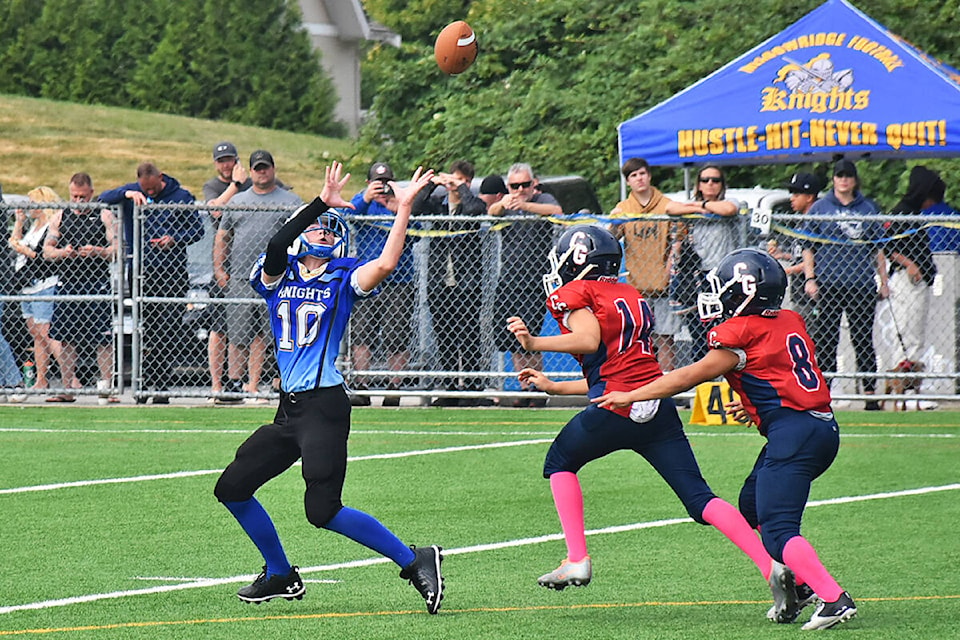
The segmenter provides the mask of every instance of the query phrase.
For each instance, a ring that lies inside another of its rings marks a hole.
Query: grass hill
[[[82,105],[0,94],[0,183],[5,193],[24,193],[39,185],[48,185],[66,199],[69,176],[78,171],[87,171],[93,178],[97,192],[136,180],[136,165],[145,160],[152,160],[166,173],[176,178],[199,198],[203,183],[214,175],[211,150],[218,141],[229,140],[236,144],[245,166],[251,152],[260,148],[269,150],[276,160],[278,177],[306,201],[317,195],[322,185],[324,164],[334,159],[345,161],[353,153],[354,143],[349,139],[335,139],[214,121],[110,107]],[[348,197],[363,187],[369,159],[354,159],[355,166],[348,165],[352,178],[345,191]]]

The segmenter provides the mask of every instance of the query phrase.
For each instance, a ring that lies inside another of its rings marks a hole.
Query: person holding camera
[[[411,315],[415,307],[416,284],[412,245],[416,238],[407,236],[398,265],[386,282],[390,284],[375,298],[357,306],[352,320],[352,359],[354,372],[370,371],[373,360],[374,351],[377,346],[384,355],[388,370],[397,371],[407,368],[409,360],[409,345],[412,335]],[[345,211],[348,215],[393,218],[397,210],[397,201],[389,183],[395,179],[393,169],[386,162],[375,162],[368,170],[367,187],[352,198],[353,210]],[[358,222],[352,226],[355,236],[356,257],[365,261],[372,260],[381,253],[393,223],[385,219]],[[366,390],[371,381],[355,374],[352,381],[353,390]],[[370,406],[369,396],[351,395],[351,403],[355,406]],[[402,379],[393,376],[387,383],[387,388],[392,390],[401,387]],[[382,406],[399,406],[399,396],[386,396]]]

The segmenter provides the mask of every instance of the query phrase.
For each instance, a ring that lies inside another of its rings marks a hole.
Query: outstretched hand
[[[550,388],[553,383],[551,379],[544,375],[541,371],[531,368],[524,368],[518,373],[517,377],[521,385],[525,385],[529,388],[534,388],[540,391],[549,392]]]
[[[430,183],[435,175],[433,169],[428,169],[424,171],[422,166],[418,166],[407,187],[401,187],[396,181],[389,181],[389,184],[393,191],[396,199],[399,206],[408,205],[412,205],[414,199],[416,195],[425,185]]]
[[[343,166],[340,162],[334,161],[330,165],[325,168],[325,180],[323,188],[320,194],[320,198],[329,208],[355,208],[353,204],[342,197],[342,189],[348,181],[350,177],[349,173],[341,177]]]
[[[515,315],[507,318],[507,330],[514,334],[521,346],[526,350],[531,350],[533,338],[523,320]]]

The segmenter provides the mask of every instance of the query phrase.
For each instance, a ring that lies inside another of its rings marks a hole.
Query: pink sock
[[[783,557],[784,563],[791,568],[798,579],[809,585],[820,598],[826,602],[834,602],[842,595],[843,590],[822,564],[815,550],[803,537],[798,535],[788,540],[783,549]]]
[[[764,577],[768,581],[772,568],[772,560],[757,535],[739,511],[729,503],[719,498],[714,498],[707,504],[702,513],[702,518],[707,522],[719,530],[750,558],[756,565]]]
[[[585,531],[582,491],[576,474],[569,472],[559,472],[550,475],[550,485],[557,511],[565,538],[567,549],[567,559],[573,562],[580,562],[587,554]]]

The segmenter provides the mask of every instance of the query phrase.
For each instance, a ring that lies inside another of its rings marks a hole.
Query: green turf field
[[[688,522],[679,502],[643,460],[624,451],[587,466],[581,474],[595,579],[589,587],[556,592],[537,587],[536,577],[555,567],[565,554],[548,486],[540,471],[548,443],[573,410],[355,409],[345,503],[376,515],[410,544],[440,544],[445,550],[446,599],[439,616],[428,616],[414,588],[398,578],[398,569],[355,543],[309,525],[303,515],[301,479],[295,467],[257,494],[276,522],[290,559],[301,567],[308,591],[302,601],[244,605],[233,594],[260,570],[260,555],[211,492],[216,478],[247,434],[273,413],[259,408],[114,407],[110,408],[1,407],[0,412],[0,558],[0,635],[78,639],[425,638],[702,639],[782,638],[809,633],[765,620],[770,591],[752,563],[715,530]],[[839,413],[843,436],[840,454],[832,469],[814,485],[803,529],[827,566],[858,602],[859,617],[827,633],[859,639],[960,639],[960,412],[939,411],[922,413]],[[743,427],[691,427],[687,429],[706,478],[720,496],[734,502],[763,440]]]

